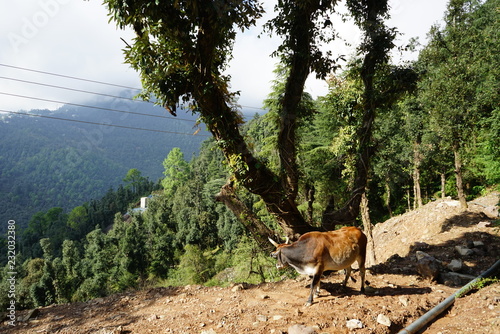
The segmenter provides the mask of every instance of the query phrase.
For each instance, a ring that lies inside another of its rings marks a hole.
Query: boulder
[[[474,254],[474,251],[471,249],[467,247],[459,245],[457,245],[456,247],[455,245],[455,250],[462,256],[469,256]]]
[[[447,266],[448,269],[454,272],[459,272],[463,267],[463,261],[460,259],[453,259]]]
[[[439,274],[440,270],[440,263],[433,257],[426,253],[419,251],[416,252],[417,262],[416,269],[421,276],[432,281],[436,280]]]

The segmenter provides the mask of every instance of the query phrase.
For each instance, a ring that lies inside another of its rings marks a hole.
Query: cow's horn
[[[276,247],[280,246],[279,245],[278,243],[273,240],[269,237],[268,236],[269,241]]]
[[[289,244],[290,242],[288,241],[290,241],[288,236],[287,235],[285,242],[285,244]]]

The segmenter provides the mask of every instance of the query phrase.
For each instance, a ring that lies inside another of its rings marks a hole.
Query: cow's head
[[[288,266],[288,263],[284,261],[281,255],[281,251],[283,247],[286,247],[290,245],[289,243],[289,239],[287,236],[285,243],[283,244],[278,244],[277,242],[270,238],[268,238],[271,243],[276,247],[276,251],[271,252],[270,256],[278,260],[277,261],[276,265],[277,269],[282,269]]]

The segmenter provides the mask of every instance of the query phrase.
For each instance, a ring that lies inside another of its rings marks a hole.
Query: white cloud
[[[0,63],[25,68],[135,87],[140,87],[138,75],[125,64],[122,51],[124,44],[120,37],[130,41],[133,36],[131,32],[118,30],[113,23],[108,23],[107,11],[100,1],[42,0],[31,0],[13,1],[1,0],[3,8],[0,12]],[[269,57],[280,42],[264,34],[259,38],[261,25],[238,37],[235,44],[234,58],[228,71],[232,77],[231,89],[241,91],[240,104],[252,107],[260,107],[270,90],[276,59]],[[441,19],[446,5],[446,0],[392,0],[393,19],[389,21],[405,34],[405,38],[418,35],[423,40],[431,25]],[[83,103],[88,99],[89,95],[50,88],[0,78],[0,93],[8,93],[74,103]],[[0,66],[0,76],[106,93],[117,93],[117,88],[78,81]],[[56,108],[58,104],[0,94],[0,109],[9,110],[40,108]],[[310,78],[306,84],[306,89],[315,96],[326,93],[326,83]],[[341,26],[341,35],[348,41],[359,39],[359,33],[348,26]],[[341,44],[333,45],[335,54],[348,54],[352,52]],[[267,12],[265,19],[273,15],[273,8],[275,1],[266,0],[265,5]]]

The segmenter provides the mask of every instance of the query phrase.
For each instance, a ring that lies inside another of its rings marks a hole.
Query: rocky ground
[[[498,218],[498,194],[492,194],[469,203],[469,211],[460,213],[455,201],[447,199],[429,203],[422,208],[393,218],[373,229],[375,261],[370,262],[367,278],[370,284],[365,295],[359,293],[359,283],[350,282],[345,290],[340,287],[343,276],[334,272],[323,279],[321,293],[312,306],[305,307],[309,282],[307,278],[255,285],[236,284],[228,288],[195,286],[176,288],[158,288],[124,293],[80,303],[50,306],[35,310],[18,312],[19,320],[14,328],[5,321],[0,328],[0,332],[13,333],[89,333],[112,334],[135,333],[194,333],[198,334],[243,333],[375,333],[397,333],[455,292],[459,287],[486,270],[500,259],[500,229],[490,222]],[[425,334],[484,333],[500,333],[500,283],[496,282],[478,290],[474,290],[456,300],[452,307],[425,328]],[[417,250],[436,260],[440,274],[433,280],[422,276],[417,266]],[[452,262],[462,267],[453,267],[457,275],[448,268]],[[29,320],[22,321],[31,313]]]

